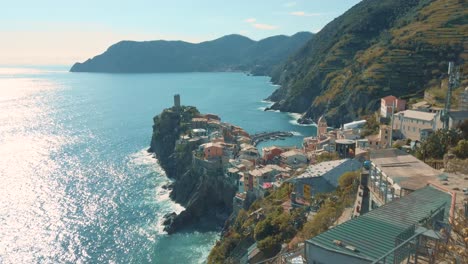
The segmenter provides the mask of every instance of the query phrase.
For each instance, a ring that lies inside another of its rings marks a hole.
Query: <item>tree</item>
[[[359,172],[347,172],[340,176],[340,177],[338,180],[338,181],[340,188],[344,189],[352,185],[356,179],[357,180],[359,177]]]
[[[437,263],[444,261],[451,261],[451,263],[468,263],[468,218],[464,216],[462,210],[458,210],[455,215],[453,220],[450,225],[450,231],[446,230],[442,232],[447,238],[446,243],[441,244],[437,252],[436,256]]]
[[[466,140],[468,140],[468,120],[465,120],[464,122],[460,124],[457,128],[461,131],[461,137]]]
[[[428,137],[425,141],[422,142],[421,146],[417,149],[416,154],[417,157],[423,160],[430,159],[442,159],[444,154],[446,154],[450,148],[456,145],[460,138],[460,133],[457,131],[452,129],[450,130],[445,130],[439,129]]]
[[[468,158],[468,140],[467,140],[463,139],[465,140],[460,140],[455,148],[453,149],[454,153],[458,158],[463,159]]]
[[[273,234],[275,230],[274,226],[271,223],[271,218],[266,218],[258,223],[255,227],[254,232],[254,239],[258,241],[263,239]]]
[[[281,250],[281,244],[280,240],[278,236],[270,236],[258,242],[257,246],[258,248],[265,256],[267,258],[274,256]]]

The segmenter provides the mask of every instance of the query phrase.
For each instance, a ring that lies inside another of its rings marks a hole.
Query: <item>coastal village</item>
[[[451,160],[447,158],[443,165],[426,163],[409,152],[432,133],[442,128],[455,129],[468,120],[467,100],[456,110],[448,112],[446,122],[441,121],[443,109],[431,107],[423,103],[413,104],[410,110],[405,100],[390,95],[381,99],[378,133],[362,137],[361,132],[367,121],[361,120],[345,124],[339,129],[330,129],[324,116],[317,119],[317,136],[304,138],[302,147],[290,146],[270,146],[257,149],[255,145],[264,140],[290,136],[287,132],[278,132],[250,135],[240,127],[224,122],[216,114],[199,114],[191,119],[190,129],[179,137],[175,146],[189,144],[197,146],[193,153],[192,166],[201,172],[223,171],[224,181],[237,186],[237,192],[233,198],[233,212],[229,220],[233,221],[241,210],[248,210],[252,203],[267,196],[287,183],[293,186],[289,198],[280,205],[286,213],[299,208],[306,209],[307,222],[313,219],[321,204],[313,203],[314,197],[335,191],[339,186],[340,177],[345,173],[356,172],[360,175],[353,183],[357,186],[354,202],[343,213],[329,230],[294,246],[284,246],[276,256],[267,259],[254,241],[237,246],[235,250],[240,263],[401,263],[407,260],[411,263],[433,263],[433,256],[437,250],[437,245],[448,239],[443,230],[459,209],[467,218],[468,210],[468,176],[466,159],[463,166],[450,170]],[[180,95],[175,95],[173,109],[180,108]],[[261,220],[263,208],[259,208],[251,216]],[[468,98],[468,90],[465,90],[464,97]]]

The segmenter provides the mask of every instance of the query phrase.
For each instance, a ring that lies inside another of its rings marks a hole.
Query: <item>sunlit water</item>
[[[296,136],[288,139],[264,143],[259,147],[274,144],[291,145],[300,144],[302,137],[315,133],[315,127],[295,125],[293,115],[262,111],[269,103],[260,101],[276,89],[269,82],[267,77],[252,77],[237,73],[139,74],[106,74],[68,73],[61,67],[50,69],[0,68],[0,263],[203,263],[219,235],[217,232],[204,232],[188,231],[170,236],[164,233],[161,226],[162,216],[168,212],[181,211],[183,207],[171,201],[168,192],[161,187],[169,181],[155,160],[146,151],[150,142],[153,116],[172,104],[172,94],[181,93],[182,104],[195,105],[202,111],[219,114],[225,121],[244,127],[250,133],[273,130],[294,131]]]

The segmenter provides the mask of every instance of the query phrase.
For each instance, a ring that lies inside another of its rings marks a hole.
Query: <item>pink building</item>
[[[392,112],[392,108],[395,107],[394,112],[397,112],[405,110],[406,106],[406,100],[399,99],[392,95],[388,95],[390,96],[383,97],[381,100],[381,105],[380,114],[381,116],[386,118],[390,117]]]

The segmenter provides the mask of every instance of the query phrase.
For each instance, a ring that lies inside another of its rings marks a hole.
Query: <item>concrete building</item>
[[[327,127],[328,129],[327,122],[324,116],[322,116],[318,119],[317,126],[317,137],[320,138],[322,136],[326,136],[327,132]]]
[[[401,99],[396,98],[395,96],[390,95],[388,96],[381,98],[381,102],[380,115],[385,118],[389,118],[390,117],[392,113],[392,108],[394,113],[395,112],[406,110],[405,109],[406,105],[406,101]]]
[[[369,148],[374,149],[388,148],[390,143],[391,131],[391,127],[386,125],[380,125],[379,128],[379,133],[375,135],[371,135],[366,137],[368,141],[368,144]]]
[[[462,111],[468,111],[468,87],[466,87],[464,91],[461,95],[460,101],[459,102],[459,110]]]
[[[361,137],[360,133],[360,129],[356,128],[351,128],[347,129],[341,129],[337,131],[337,134],[336,139],[340,139],[353,140],[360,139]]]
[[[192,118],[191,123],[192,128],[195,129],[206,129],[207,127],[207,125],[208,119],[207,119],[203,117],[194,117],[196,118]]]
[[[402,197],[425,186],[431,182],[437,182],[441,173],[413,156],[399,149],[382,149],[380,150],[374,150],[370,152],[370,159],[371,163],[369,171],[368,187],[370,191],[370,195],[369,210],[379,207],[391,201]]]
[[[340,139],[335,141],[336,152],[337,152],[340,158],[352,158],[355,156],[356,148],[356,143],[354,140],[344,139]]]
[[[253,164],[257,164],[260,157],[260,155],[257,149],[253,145],[247,144],[241,144],[239,154],[239,159],[244,159],[252,162]]]
[[[356,129],[362,128],[366,123],[368,121],[364,120],[357,120],[359,121],[354,121],[349,123],[345,123],[343,126],[343,130]]]
[[[251,177],[252,177],[253,187],[254,190],[259,197],[261,196],[260,191],[261,191],[261,187],[266,183],[271,183],[275,181],[277,176],[282,173],[290,173],[291,170],[288,168],[284,168],[277,165],[268,165],[264,167],[257,168],[248,172],[250,178]]]
[[[204,157],[205,159],[209,159],[222,157],[223,153],[223,146],[219,143],[210,143],[212,142],[201,145],[202,149],[203,147]]]
[[[307,165],[308,163],[307,156],[302,151],[295,149],[280,154],[281,162],[282,166],[288,166],[295,169],[303,167]]]
[[[362,166],[359,161],[352,159],[343,159],[331,161],[323,162],[313,165],[308,166],[305,172],[297,177],[287,180],[288,181],[293,182],[295,191],[298,197],[301,197],[307,199],[314,196],[318,193],[325,193],[333,191],[337,188],[339,179],[344,173],[359,170]]]
[[[195,128],[194,130],[193,128],[191,132],[193,137],[198,137],[207,136],[207,131],[205,129],[199,128]]]
[[[449,121],[449,128],[456,128],[460,125],[465,121],[468,120],[468,110],[464,110],[466,111],[452,111],[448,113]]]
[[[282,153],[286,151],[282,148],[277,146],[272,146],[270,147],[265,147],[262,149],[263,155],[263,161],[264,163],[268,163],[272,161],[275,157],[279,157],[281,154]]]
[[[387,205],[345,222],[325,232],[306,241],[304,254],[309,264],[333,264],[337,263],[356,264],[385,263],[404,263],[411,257],[417,261],[412,263],[426,263],[430,256],[428,248],[432,251],[437,250],[436,246],[442,236],[439,232],[448,221],[449,215],[453,209],[452,204],[456,198],[451,193],[432,186],[427,186]],[[422,262],[416,260],[423,257],[426,261]]]
[[[421,141],[421,134],[422,130],[433,129],[431,130],[435,131],[442,128],[442,124],[439,113],[433,113],[420,111],[410,110],[406,110],[395,114],[394,113],[393,128],[395,132],[395,137],[399,137],[405,139],[410,139],[414,141]]]

